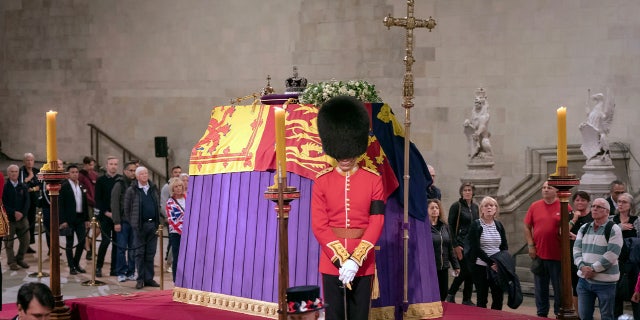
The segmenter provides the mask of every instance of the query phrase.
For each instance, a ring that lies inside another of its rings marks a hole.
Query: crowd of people
[[[88,272],[81,264],[84,251],[86,260],[93,260],[94,254],[89,237],[100,238],[95,264],[96,277],[103,277],[103,268],[109,245],[113,244],[111,252],[109,276],[117,277],[118,282],[136,281],[136,288],[141,290],[145,286],[160,287],[154,279],[154,261],[156,252],[158,224],[163,224],[168,227],[169,241],[167,260],[167,271],[172,273],[175,280],[182,224],[185,214],[187,188],[189,176],[178,166],[172,167],[170,179],[161,189],[150,180],[148,169],[135,160],[125,163],[121,175],[119,171],[119,158],[108,156],[103,170],[96,170],[96,160],[90,156],[85,156],[81,164],[72,163],[64,164],[62,160],[58,160],[58,167],[68,173],[68,178],[62,183],[58,198],[59,218],[59,235],[66,237],[65,252],[70,276]],[[50,246],[50,199],[45,182],[38,179],[39,170],[35,166],[34,154],[25,153],[22,167],[12,163],[6,168],[7,176],[6,182],[1,171],[0,197],[7,214],[10,232],[6,240],[7,264],[12,271],[31,267],[25,261],[25,255],[36,252],[30,246],[34,241],[37,208],[42,208],[43,226],[49,248]],[[95,234],[91,234],[90,219],[95,216],[98,222]],[[17,252],[14,247],[15,239],[19,242]]]
[[[95,262],[96,277],[101,277],[109,244],[113,244],[109,274],[119,281],[136,281],[136,288],[160,286],[154,279],[154,262],[157,246],[157,229],[159,224],[167,224],[169,239],[167,262],[175,282],[183,221],[186,213],[188,177],[179,166],[173,167],[168,181],[161,189],[150,180],[148,169],[134,161],[126,162],[120,175],[118,158],[108,157],[102,174],[95,170],[96,160],[85,156],[82,165],[70,163],[63,169],[70,174],[61,186],[59,198],[59,234],[66,237],[66,256],[70,274],[87,273],[81,263],[84,250],[87,260],[92,259],[91,247],[85,247],[91,217],[95,215],[101,228],[93,236],[102,237]],[[454,303],[458,289],[463,286],[462,303],[483,308],[488,306],[491,291],[491,309],[501,310],[507,294],[509,307],[517,308],[523,300],[513,259],[510,253],[505,228],[499,220],[499,205],[495,198],[486,196],[478,203],[474,202],[475,186],[468,182],[461,183],[459,190],[459,200],[450,205],[447,216],[440,199],[442,193],[435,185],[435,169],[428,166],[434,182],[429,188],[427,205],[433,243],[440,300]],[[610,197],[592,199],[586,191],[576,191],[571,198],[569,221],[574,307],[582,320],[593,319],[596,301],[603,320],[614,319],[623,314],[623,301],[630,301],[634,318],[640,319],[640,242],[639,237],[640,221],[636,214],[633,196],[627,192],[623,182],[617,180],[610,183]],[[369,241],[360,241],[357,248],[330,241],[335,233],[347,232],[328,223],[325,216],[331,206],[324,208],[319,201],[314,202],[313,229],[319,241],[327,242],[326,249],[334,258],[321,262],[325,290],[335,284],[336,293],[348,286],[356,299],[368,299],[368,289],[361,294],[359,289],[370,287],[373,257],[367,257],[382,227],[382,204],[379,211],[374,205],[382,202],[379,182],[375,175],[359,172],[353,155],[347,154],[337,167],[324,173],[314,188],[314,196],[333,192],[331,179],[347,179],[348,183],[362,179],[379,191],[362,195],[372,204],[364,212],[379,218]],[[545,181],[541,189],[541,198],[530,205],[524,218],[524,236],[534,275],[536,314],[546,318],[551,310],[549,284],[553,289],[553,315],[560,314],[561,251],[560,204],[556,189]],[[33,153],[26,153],[22,167],[12,164],[8,166],[6,183],[0,185],[0,195],[10,223],[10,233],[6,242],[7,264],[12,271],[30,267],[23,259],[31,250],[36,207],[42,208],[45,231],[48,237],[50,200],[45,183],[38,180]],[[20,313],[28,311],[32,302],[44,306],[49,302],[46,297],[41,300],[18,301]],[[32,295],[41,292],[42,288],[24,288]],[[18,251],[14,247],[14,240],[19,240]],[[476,302],[471,301],[475,286]],[[354,253],[342,256],[348,249]],[[58,167],[65,165],[59,160]]]
[[[572,282],[575,310],[582,320],[592,319],[597,304],[603,319],[616,319],[623,314],[623,301],[630,301],[634,318],[640,319],[640,221],[636,214],[633,196],[626,191],[626,185],[621,181],[617,180],[610,183],[610,196],[592,200],[587,192],[577,191],[572,195],[569,210],[569,235],[572,258]],[[451,205],[446,220],[440,199],[441,192],[435,185],[435,170],[429,166],[434,183],[427,192],[429,196],[428,207],[441,300],[454,304],[457,291],[464,285],[462,299],[463,304],[486,308],[488,303],[488,292],[491,291],[491,309],[502,310],[505,293],[509,296],[508,306],[516,309],[522,300],[514,261],[510,254],[504,227],[496,218],[499,213],[498,201],[491,197],[484,197],[479,204],[474,202],[475,187],[466,181],[459,188],[460,199]],[[561,306],[560,296],[561,266],[560,202],[557,195],[557,189],[545,182],[541,189],[542,198],[531,204],[524,218],[524,237],[527,243],[528,255],[532,259],[531,270],[534,275],[534,292],[537,316],[548,317],[551,307],[549,286],[553,287],[553,315],[559,315]],[[471,300],[475,285],[476,303]],[[452,276],[454,281],[449,285],[448,281]]]

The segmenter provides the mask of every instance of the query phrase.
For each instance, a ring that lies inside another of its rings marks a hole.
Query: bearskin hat
[[[363,103],[353,97],[347,96],[339,96],[330,99],[323,103],[318,113],[317,121],[319,134],[324,152],[330,156],[338,160],[358,157],[367,151],[370,123],[368,113]]]

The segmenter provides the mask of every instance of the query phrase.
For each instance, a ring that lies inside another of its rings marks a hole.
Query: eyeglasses
[[[625,204],[629,203],[629,201],[623,200],[618,200],[617,203],[620,204]]]
[[[602,206],[598,205],[592,205],[592,208],[595,209],[604,209],[608,210],[608,209]]]

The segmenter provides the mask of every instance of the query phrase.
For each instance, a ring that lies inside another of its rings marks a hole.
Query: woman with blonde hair
[[[505,230],[502,224],[495,219],[499,209],[497,201],[491,197],[484,197],[480,204],[480,218],[472,223],[469,229],[468,240],[470,248],[468,255],[466,258],[470,266],[477,292],[477,297],[476,306],[486,308],[488,300],[488,292],[491,288],[492,300],[491,309],[502,310],[504,292],[497,280],[497,274],[495,277],[490,273],[498,274],[498,264],[496,260],[493,256],[502,251],[507,251],[508,247]]]
[[[429,199],[427,202],[428,210],[428,214],[431,224],[431,231],[439,286],[440,300],[444,301],[447,295],[448,283],[448,273],[450,268],[453,268],[453,275],[456,276],[459,274],[460,270],[459,262],[455,256],[453,249],[451,233],[449,227],[445,221],[442,208],[441,203],[438,199]]]
[[[168,220],[169,230],[169,242],[172,252],[172,271],[173,281],[175,281],[178,257],[182,231],[182,227],[185,213],[185,207],[186,203],[185,196],[185,186],[182,180],[178,177],[172,177],[169,181],[170,196],[166,204],[166,212]]]

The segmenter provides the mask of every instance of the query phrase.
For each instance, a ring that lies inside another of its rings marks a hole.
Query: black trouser
[[[338,276],[322,274],[323,287],[324,293],[324,298],[326,306],[325,320],[345,320],[345,293],[346,291],[347,313],[348,320],[368,320],[371,297],[373,275],[369,276],[365,276],[355,277],[351,285],[352,290],[344,288]]]
[[[449,269],[447,268],[445,269],[437,270],[437,275],[439,287],[440,301],[444,301],[448,293],[448,285]]]
[[[29,228],[30,240],[29,244],[34,244],[35,242],[35,237],[34,237],[36,218],[36,212],[38,201],[40,191],[31,191],[33,192],[29,192],[30,200],[30,205],[29,209],[27,213],[27,217],[29,222]]]
[[[486,308],[488,300],[488,291],[491,289],[492,300],[491,309],[498,310],[502,310],[504,293],[500,287],[496,282],[489,278],[489,267],[475,264],[472,271],[474,283],[477,291],[476,296],[477,299],[476,304],[477,307]]]
[[[616,294],[614,306],[614,317],[616,318],[623,314],[623,305],[624,301],[630,301],[630,298],[634,291],[637,278],[638,274],[635,268],[632,264],[628,262],[624,262],[619,265],[620,269],[620,276],[618,281],[616,284]],[[634,309],[634,314],[637,313],[635,309],[639,309],[637,305],[632,304],[632,308]]]
[[[177,264],[178,260],[180,243],[181,239],[181,234],[175,233],[169,233],[169,246],[167,247],[171,248],[172,260],[172,273],[174,284],[175,282],[176,275],[177,269]]]
[[[460,265],[460,272],[458,276],[454,278],[447,294],[455,295],[463,282],[464,282],[463,295],[463,301],[470,301],[473,291],[473,276],[472,272],[468,269],[468,265],[465,258],[459,261]]]
[[[70,235],[66,236],[66,248],[65,250],[68,264],[71,269],[79,267],[79,264],[84,248],[86,236],[85,222],[83,221],[72,223],[68,223],[68,228],[70,228],[74,231]],[[74,232],[78,239],[78,242],[75,253],[75,255],[73,251],[74,241]]]
[[[146,284],[153,280],[154,274],[154,259],[157,247],[157,234],[156,234],[158,226],[157,222],[153,221],[146,221],[136,228],[132,228],[134,241],[135,255],[136,269],[138,273],[137,282],[143,282]]]
[[[100,269],[103,267],[106,254],[108,247],[113,239],[115,239],[115,234],[113,220],[102,213],[97,217],[100,223],[101,235],[101,240],[97,255],[96,268]],[[117,250],[114,248],[112,248],[111,255],[111,268],[110,273],[115,275],[116,265],[116,256]]]
[[[43,227],[46,237],[46,242],[48,250],[50,250],[50,240],[51,242],[50,235],[50,209],[49,204],[45,203],[45,207],[44,205],[42,209],[43,223]]]

